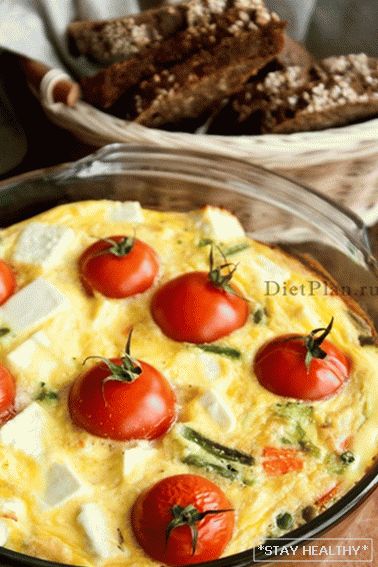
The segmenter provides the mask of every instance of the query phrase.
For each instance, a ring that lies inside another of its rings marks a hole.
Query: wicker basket
[[[52,94],[57,81],[62,80],[62,73],[56,70],[41,83],[39,97],[42,105],[49,119],[57,125],[70,131],[78,138],[84,142],[98,147],[113,142],[133,143],[164,147],[171,147],[222,154],[239,158],[277,171],[313,187],[337,201],[347,206],[362,217],[366,224],[372,225],[378,222],[378,119],[340,128],[314,132],[279,135],[239,136],[219,136],[171,132],[149,128],[111,116],[81,101],[71,108],[61,103],[54,102]]]

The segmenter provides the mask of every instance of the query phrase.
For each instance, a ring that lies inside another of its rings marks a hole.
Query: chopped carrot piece
[[[352,436],[349,436],[347,437],[341,441],[339,446],[341,451],[344,451],[350,448],[352,443]]]
[[[315,503],[318,506],[323,506],[333,499],[336,495],[338,491],[339,487],[339,483],[338,483],[321,496]]]
[[[288,473],[289,472],[300,472],[303,468],[303,459],[298,456],[300,452],[295,449],[284,449],[272,447],[265,447],[263,451],[263,467],[266,473],[270,476],[276,476]]]

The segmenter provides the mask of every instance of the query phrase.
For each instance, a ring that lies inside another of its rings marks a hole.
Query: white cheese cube
[[[157,450],[148,445],[141,444],[137,446],[127,449],[125,449],[123,457],[123,473],[125,477],[131,477],[135,480],[135,475],[139,471],[143,470],[143,468],[150,459],[156,455]]]
[[[37,349],[36,343],[32,340],[28,339],[13,350],[7,354],[7,362],[13,367],[21,371],[27,369],[31,364],[35,353]]]
[[[23,288],[11,297],[0,309],[0,319],[15,332],[19,332],[41,323],[54,315],[68,305],[68,301],[66,297],[50,283],[43,278],[39,277]]]
[[[13,258],[15,262],[37,265],[43,267],[52,267],[60,263],[62,259],[70,247],[74,239],[74,231],[70,228],[57,225],[52,225],[36,222],[32,222],[22,231],[18,239]]]
[[[99,557],[103,559],[107,559],[116,552],[115,545],[110,529],[108,525],[106,516],[100,506],[95,503],[86,503],[81,506],[81,510],[77,518],[86,535],[92,551]]]
[[[198,217],[197,225],[200,231],[206,236],[222,242],[239,239],[245,237],[244,229],[237,218],[227,210],[211,206],[207,206],[195,213]]]
[[[216,360],[215,356],[204,352],[200,352],[198,356],[203,368],[203,372],[207,379],[211,381],[216,381],[220,377],[221,373],[220,365],[218,360]]]
[[[1,521],[0,519],[0,546],[4,546],[6,543],[8,539],[9,532],[8,527],[5,521]]]
[[[213,390],[209,390],[204,393],[200,399],[200,403],[206,410],[214,421],[223,429],[228,432],[234,429],[236,424],[236,420],[234,415],[226,403],[223,399],[218,393]]]
[[[257,278],[260,277],[261,283],[265,284],[265,282],[270,281],[276,282],[280,287],[286,281],[290,278],[290,271],[283,268],[282,267],[263,255],[256,255],[254,258],[254,264],[253,268]]]
[[[142,207],[138,201],[127,201],[125,202],[117,202],[111,205],[109,211],[108,216],[108,220],[115,222],[121,222],[140,223],[144,221],[144,217]]]
[[[64,463],[53,463],[51,466],[47,474],[45,495],[44,496],[44,501],[47,506],[52,507],[59,505],[63,502],[70,498],[79,491],[82,485],[74,473]]]
[[[0,500],[0,514],[9,515],[13,516],[18,520],[24,518],[26,513],[25,504],[21,500],[17,499],[9,499],[7,500]]]
[[[21,412],[12,419],[4,424],[0,430],[0,442],[22,452],[31,457],[38,459],[41,455],[43,451],[43,444],[42,435],[46,422],[46,414],[42,407],[37,403],[33,402]]]

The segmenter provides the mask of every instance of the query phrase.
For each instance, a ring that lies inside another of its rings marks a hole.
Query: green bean
[[[185,425],[182,430],[182,434],[184,438],[199,445],[202,449],[216,457],[229,461],[241,463],[239,464],[250,466],[254,464],[254,459],[251,455],[233,448],[230,448],[213,441],[207,438],[195,430]]]

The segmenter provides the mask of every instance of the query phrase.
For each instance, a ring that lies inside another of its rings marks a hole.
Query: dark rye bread
[[[140,52],[144,47],[156,47],[158,43],[186,27],[186,7],[180,4],[175,6],[169,5],[157,9],[147,10],[135,15],[116,19],[97,21],[77,21],[70,24],[67,30],[70,50],[73,54],[86,56],[97,63],[108,64],[125,59]]]
[[[259,134],[261,129],[261,111],[265,101],[262,97],[255,95],[259,85],[264,82],[267,76],[271,73],[285,70],[289,67],[295,66],[298,74],[302,79],[304,84],[307,83],[314,72],[316,62],[314,58],[303,45],[293,40],[289,36],[285,35],[283,48],[273,60],[259,71],[257,75],[251,77],[249,81],[245,83],[240,92],[236,94],[214,114],[208,129],[208,133],[228,135],[249,134]]]
[[[130,91],[134,89],[136,96],[145,99],[143,92],[136,92],[143,81],[155,82],[156,91],[162,88],[158,83],[163,77],[163,72],[175,67],[175,74],[183,83],[169,88],[187,88],[188,84],[185,77],[195,78],[201,66],[201,60],[208,71],[210,58],[222,63],[223,70],[235,64],[235,72],[243,72],[238,86],[265,64],[282,48],[282,30],[284,26],[276,14],[269,12],[261,0],[192,0],[184,5],[188,7],[187,15],[189,19],[185,29],[160,42],[158,46],[146,48],[124,62],[114,64],[92,77],[83,78],[82,83],[84,97],[87,101],[102,108],[109,108],[115,104],[122,95],[130,100]],[[205,95],[210,99],[209,103],[216,98],[210,92]],[[246,69],[248,59],[250,64],[250,72]],[[230,93],[236,91],[231,89],[224,89]],[[256,55],[256,66],[252,61]],[[243,58],[246,66],[241,66]],[[196,81],[191,80],[193,88]],[[146,88],[151,93],[152,87]],[[156,92],[156,97],[163,93]],[[199,73],[201,80],[203,75]]]
[[[378,115],[378,58],[368,58],[365,54],[331,57],[323,60],[309,69],[297,66],[292,66],[269,73],[260,80],[250,84],[231,101],[234,117],[234,128],[241,133],[288,133],[317,130],[349,124]]]
[[[244,33],[240,33],[237,37],[224,39],[219,46],[196,54],[185,63],[176,65],[168,70],[164,70],[150,79],[142,82],[140,86],[133,94],[128,117],[145,126],[156,127],[185,118],[194,118],[211,108],[221,100],[240,89],[246,81],[270,60],[282,46],[282,28],[269,24],[260,32],[251,31]]]

